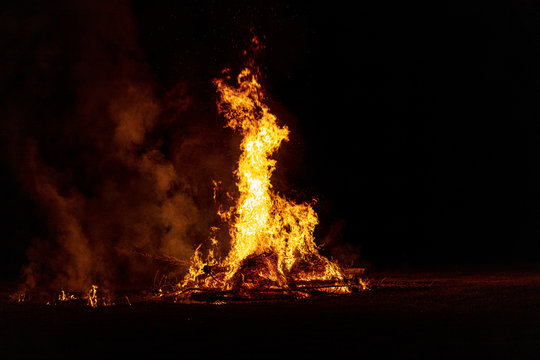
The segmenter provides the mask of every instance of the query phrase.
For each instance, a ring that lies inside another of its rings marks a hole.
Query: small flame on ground
[[[92,308],[96,308],[98,305],[97,291],[98,287],[96,285],[92,285],[87,295],[88,305],[92,307]]]

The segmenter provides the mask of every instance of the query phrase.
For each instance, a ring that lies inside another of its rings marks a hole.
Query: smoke
[[[331,257],[339,262],[343,266],[351,267],[364,266],[369,266],[368,262],[367,262],[361,258],[361,248],[350,243],[345,242],[343,239],[343,232],[348,223],[343,219],[336,219],[329,225],[322,242],[328,250]]]
[[[6,85],[13,85],[9,103],[3,103],[6,110],[5,140],[8,144],[11,164],[23,189],[38,205],[45,228],[33,241],[27,253],[29,263],[24,269],[25,284],[30,288],[45,287],[85,290],[93,283],[113,289],[123,286],[147,286],[154,277],[156,266],[152,261],[133,254],[134,250],[150,254],[161,254],[185,260],[191,256],[195,244],[204,240],[216,215],[211,203],[212,180],[230,175],[233,162],[222,136],[222,124],[197,107],[196,95],[188,95],[189,84],[180,83],[166,90],[152,78],[151,72],[137,43],[137,30],[127,2],[99,2],[65,3],[46,9],[38,6],[19,12],[9,10],[2,15],[4,31],[17,35],[7,39],[5,67],[1,75]]]

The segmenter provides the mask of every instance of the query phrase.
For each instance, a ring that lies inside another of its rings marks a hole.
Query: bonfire
[[[166,275],[156,282],[153,290],[114,296],[93,284],[87,292],[68,292],[62,289],[55,299],[46,303],[85,302],[90,306],[121,304],[131,305],[130,299],[137,301],[163,300],[182,301],[188,300],[217,301],[242,299],[297,298],[307,297],[316,294],[345,294],[367,289],[363,269],[345,269],[321,254],[314,238],[314,231],[319,221],[314,209],[315,201],[298,203],[286,198],[273,189],[271,179],[277,163],[273,157],[282,143],[288,140],[289,130],[285,125],[281,125],[266,103],[264,92],[258,80],[260,73],[252,60],[249,65],[234,78],[229,75],[229,70],[223,71],[224,77],[213,80],[218,92],[217,106],[219,113],[225,118],[227,127],[239,132],[242,137],[240,148],[241,152],[235,172],[237,190],[233,205],[227,208],[219,207],[218,215],[227,228],[230,242],[226,256],[218,256],[220,245],[215,235],[210,237],[210,246],[198,246],[189,262],[164,255],[149,254],[139,249],[119,249],[129,254],[148,257],[172,270],[187,269],[187,273],[181,281],[169,280]],[[12,295],[12,300],[22,302],[28,299],[26,292],[19,292]],[[213,226],[210,233],[215,234],[218,229]],[[41,297],[33,294],[34,299]]]
[[[241,71],[234,84],[229,76],[214,80],[218,93],[217,108],[227,121],[227,126],[240,132],[243,138],[240,145],[241,153],[235,173],[237,179],[238,195],[235,205],[218,213],[229,227],[231,249],[224,259],[216,259],[216,251],[212,246],[204,256],[199,247],[195,250],[187,276],[178,287],[177,295],[186,294],[192,297],[222,296],[255,298],[273,293],[286,294],[293,296],[306,296],[316,291],[344,293],[366,288],[366,284],[358,277],[359,271],[346,272],[336,263],[320,254],[313,235],[319,218],[313,208],[314,203],[296,203],[279,194],[272,189],[271,178],[277,162],[272,157],[283,142],[288,140],[289,131],[286,126],[279,126],[277,118],[265,103],[264,93],[258,80],[259,71],[256,67],[250,66]],[[214,248],[218,245],[217,240],[211,238]]]

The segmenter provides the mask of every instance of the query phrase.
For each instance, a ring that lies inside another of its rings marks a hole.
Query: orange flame
[[[96,308],[98,305],[97,291],[98,287],[96,285],[92,285],[89,291],[88,292],[87,297],[88,305],[94,308]]]
[[[190,283],[205,287],[215,287],[223,289],[231,289],[235,283],[233,279],[248,258],[272,253],[273,258],[265,256],[265,269],[259,269],[258,276],[274,286],[286,286],[290,281],[331,280],[342,280],[343,276],[339,266],[319,254],[314,240],[313,231],[318,222],[318,217],[310,203],[297,204],[272,191],[271,177],[277,163],[272,157],[282,142],[288,140],[289,131],[286,126],[279,126],[276,117],[264,102],[264,96],[255,71],[247,67],[238,76],[236,85],[228,85],[225,78],[214,80],[219,96],[217,104],[219,112],[227,119],[227,126],[238,131],[244,136],[240,146],[242,151],[236,172],[239,196],[234,207],[225,212],[220,209],[218,213],[222,219],[231,221],[229,232],[232,240],[230,252],[224,260],[218,263],[213,253],[204,261],[198,247],[192,259],[192,265],[183,285]],[[221,277],[206,277],[202,285],[198,279],[209,266],[217,266],[223,269]],[[244,282],[241,286],[250,287],[257,285]]]

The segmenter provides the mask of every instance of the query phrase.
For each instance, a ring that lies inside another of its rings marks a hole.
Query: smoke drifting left
[[[24,270],[24,280],[27,287],[47,287],[86,290],[92,282],[111,289],[121,286],[149,285],[155,274],[152,263],[128,252],[134,249],[154,253],[161,253],[187,260],[192,253],[194,245],[208,236],[208,229],[216,219],[212,196],[212,179],[231,179],[235,156],[227,153],[223,127],[209,106],[206,110],[195,95],[189,93],[189,83],[179,83],[166,89],[154,80],[137,45],[137,31],[127,3],[68,2],[47,12],[43,4],[21,11],[7,10],[2,17],[3,31],[14,35],[6,37],[8,44],[1,76],[9,95],[9,104],[4,96],[4,142],[9,165],[24,191],[39,207],[39,222],[44,225],[27,252],[29,263]]]

